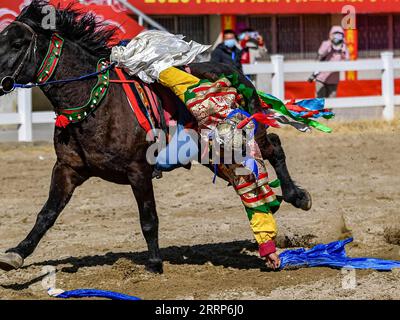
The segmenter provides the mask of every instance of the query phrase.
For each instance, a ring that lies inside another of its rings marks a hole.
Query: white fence
[[[246,65],[244,69],[246,74],[254,74],[259,76],[259,81],[265,81],[265,75],[272,75],[272,88],[271,93],[277,97],[283,99],[284,97],[284,91],[285,73],[302,73],[306,72],[311,73],[315,71],[348,71],[352,70],[356,71],[377,70],[381,71],[382,95],[376,96],[354,97],[327,99],[326,105],[333,108],[350,108],[383,106],[383,118],[390,121],[394,116],[394,105],[400,105],[400,95],[395,96],[394,87],[394,69],[400,69],[400,59],[393,59],[393,52],[383,52],[380,59],[371,59],[355,61],[337,62],[284,62],[282,55],[276,55],[271,57],[271,63],[261,63],[253,65]],[[54,112],[32,112],[32,93],[31,89],[17,89],[18,101],[17,100],[18,111],[15,113],[0,113],[0,125],[18,125],[18,141],[32,141],[32,124],[39,124],[54,123],[55,116]]]
[[[18,125],[18,141],[24,141],[28,142],[33,140],[32,124],[37,124],[54,123],[55,116],[55,112],[32,112],[32,89],[17,89],[17,113],[0,113],[0,125]]]
[[[383,52],[380,59],[369,59],[354,61],[330,62],[284,62],[283,55],[275,55],[271,56],[271,63],[260,63],[252,65],[244,65],[244,74],[257,75],[256,86],[261,87],[266,78],[262,75],[272,75],[271,88],[271,94],[283,100],[285,95],[284,89],[285,77],[285,73],[312,73],[316,71],[381,71],[381,85],[382,91],[380,96],[366,96],[326,99],[326,105],[332,108],[345,108],[370,107],[383,106],[383,119],[390,120],[394,118],[394,105],[400,105],[400,95],[395,96],[394,85],[394,69],[400,69],[400,59],[393,59],[393,52]]]

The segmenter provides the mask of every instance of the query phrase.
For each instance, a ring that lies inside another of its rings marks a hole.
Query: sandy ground
[[[263,268],[263,261],[259,259],[246,216],[233,190],[220,180],[214,186],[211,182],[213,174],[201,166],[194,166],[191,171],[179,169],[154,182],[160,222],[160,244],[164,261],[164,275],[155,275],[145,271],[146,246],[140,230],[137,209],[130,188],[92,179],[79,188],[53,228],[47,234],[33,255],[27,259],[22,269],[6,273],[0,270],[0,299],[47,299],[47,292],[42,288],[43,266],[56,267],[56,287],[64,289],[89,288],[108,289],[138,296],[145,299],[385,299],[400,299],[400,270],[390,272],[360,271],[353,273],[325,268],[316,268],[270,272]],[[400,120],[386,125],[379,122],[364,122],[334,125],[335,132],[329,135],[319,133],[303,134],[283,129],[279,130],[287,155],[289,168],[298,183],[309,190],[313,197],[313,209],[303,212],[285,203],[276,215],[280,230],[279,243],[281,247],[307,245],[336,240],[352,235],[356,241],[348,246],[348,255],[400,259],[400,221],[399,217],[400,195]],[[55,156],[51,144],[0,144],[0,249],[4,250],[17,244],[30,230],[41,207],[46,200],[51,171]]]

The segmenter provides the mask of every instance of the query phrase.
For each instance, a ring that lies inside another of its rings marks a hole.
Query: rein
[[[104,65],[102,69],[98,71],[81,76],[67,79],[59,80],[48,81],[44,83],[21,84],[16,83],[14,84],[14,88],[27,88],[40,87],[55,84],[69,83],[74,82],[86,80],[90,79],[101,74],[103,74],[112,69],[116,66],[116,63],[110,63],[112,64],[108,64],[108,66]],[[116,80],[111,80],[108,82],[116,83],[120,83],[120,81]]]

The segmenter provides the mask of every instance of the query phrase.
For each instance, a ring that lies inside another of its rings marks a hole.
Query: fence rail
[[[390,120],[394,118],[394,108],[395,104],[400,104],[400,96],[395,96],[394,85],[394,69],[400,69],[400,59],[393,59],[393,52],[381,52],[381,59],[368,59],[353,61],[329,62],[284,62],[284,57],[281,55],[275,55],[271,56],[271,63],[262,63],[251,65],[245,65],[244,70],[245,74],[256,75],[263,80],[255,80],[258,84],[266,79],[265,75],[271,75],[271,93],[280,99],[284,99],[285,93],[285,88],[284,86],[286,73],[312,73],[316,71],[381,71],[381,84],[382,92],[381,96],[367,96],[326,99],[326,105],[333,108],[348,108],[383,106],[383,119]]]
[[[246,74],[251,74],[259,76],[261,81],[265,81],[265,76],[271,76],[272,94],[279,98],[284,99],[285,94],[284,90],[285,76],[286,73],[298,73],[320,71],[347,71],[352,70],[357,71],[376,70],[381,71],[382,94],[379,96],[369,96],[326,99],[326,105],[333,108],[350,108],[383,106],[383,119],[390,120],[394,118],[394,105],[400,105],[400,95],[395,96],[394,87],[394,69],[400,69],[400,59],[393,59],[393,52],[383,52],[380,59],[369,59],[356,61],[336,62],[284,62],[283,56],[279,55],[275,55],[271,57],[271,63],[261,63],[253,65],[247,65],[243,68]],[[32,89],[19,89],[17,92],[17,104],[18,108],[16,113],[0,113],[0,125],[18,125],[18,141],[32,141],[33,136],[32,129],[33,124],[44,124],[53,123],[55,116],[54,112],[32,112]]]

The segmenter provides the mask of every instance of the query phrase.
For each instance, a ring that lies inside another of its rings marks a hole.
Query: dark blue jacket
[[[211,62],[223,63],[232,65],[238,69],[238,70],[242,71],[241,56],[242,58],[242,50],[238,49],[236,46],[232,48],[227,47],[224,43],[220,43],[211,54]]]

